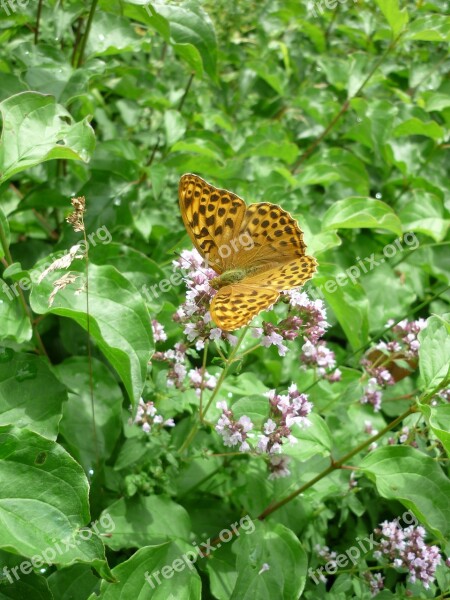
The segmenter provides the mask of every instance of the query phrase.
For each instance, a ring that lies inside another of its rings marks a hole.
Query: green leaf
[[[399,445],[380,448],[375,450],[365,457],[360,465],[360,469],[366,473],[375,483],[379,494],[383,497],[389,499],[396,499],[413,512],[420,521],[435,535],[444,538],[450,534],[450,505],[448,501],[450,494],[450,483],[435,460],[412,447]]]
[[[442,200],[434,194],[420,190],[415,189],[410,192],[402,207],[398,207],[398,215],[402,223],[403,232],[413,231],[422,233],[432,238],[437,242],[444,240],[450,225],[450,219],[445,219]]]
[[[143,38],[135,32],[129,20],[110,13],[100,11],[96,11],[91,27],[86,47],[86,56],[108,56],[137,51],[141,45]]]
[[[450,405],[447,404],[443,405],[432,406],[425,404],[419,404],[420,409],[425,416],[433,432],[443,445],[448,456],[450,457]]]
[[[173,110],[169,110],[164,112],[164,123],[166,135],[166,142],[168,147],[170,147],[176,142],[183,137],[186,130],[186,124],[185,120],[179,112]]]
[[[25,561],[22,557],[0,550],[0,563],[2,566],[2,577],[0,585],[0,596],[1,600],[23,600],[25,597],[33,600],[54,600],[49,588],[47,579],[41,575],[29,570],[27,566],[23,567],[27,573],[26,576],[21,570],[21,566]]]
[[[0,520],[2,532],[0,547],[29,558],[39,556],[42,563],[68,565],[74,562],[90,563],[100,574],[109,575],[101,539],[92,531],[82,533],[79,528],[89,523],[88,482],[81,468],[61,446],[30,431],[9,426],[0,427],[0,477],[2,484],[0,491]]]
[[[47,362],[39,357],[23,353],[16,353],[7,347],[0,352],[0,425],[12,424],[20,428],[25,427],[47,438],[55,440],[58,434],[58,426],[62,416],[62,405],[67,399],[67,393],[66,389],[51,371]]]
[[[379,200],[371,198],[350,197],[334,203],[327,211],[324,216],[322,230],[329,230],[343,228],[370,228],[375,229],[379,228],[394,232],[398,235],[402,235],[401,222],[391,207]]]
[[[444,137],[444,130],[434,121],[425,122],[415,117],[407,120],[396,126],[393,131],[394,137],[398,137],[414,135],[421,135],[438,141]]]
[[[0,259],[4,258],[5,254],[9,247],[11,241],[10,236],[10,232],[9,223],[3,211],[0,206]],[[6,249],[4,246],[6,243]]]
[[[105,537],[105,543],[114,550],[119,550],[125,548],[133,548],[160,544],[171,540],[182,539],[188,542],[191,528],[189,515],[184,508],[167,497],[161,496],[144,497],[140,496],[130,499],[120,499],[106,509],[100,517],[98,527],[100,534],[107,534],[111,532],[111,522],[113,523],[115,532],[111,537]],[[104,520],[106,526],[101,526]]]
[[[306,460],[315,455],[320,454],[324,456],[328,456],[333,445],[331,433],[325,421],[318,415],[312,412],[308,418],[312,425],[305,427],[294,426],[293,434],[299,443],[290,444],[283,449],[284,454],[295,457],[298,460]]]
[[[70,357],[55,367],[55,372],[70,391],[68,401],[63,408],[63,417],[61,421],[60,430],[73,456],[84,468],[87,473],[92,468],[98,456],[103,462],[110,457],[121,432],[122,426],[122,409],[123,395],[115,378],[107,366],[96,359],[92,359],[90,365],[87,357]],[[92,408],[90,373],[91,369],[94,392],[94,415]],[[93,421],[95,417],[95,432],[93,428]]]
[[[12,340],[18,343],[22,343],[30,340],[32,336],[32,328],[30,320],[24,309],[19,299],[19,292],[20,282],[9,284],[0,277],[0,319],[1,325],[0,340],[4,341],[8,340]],[[26,278],[21,282],[25,281],[28,287],[29,280]]]
[[[434,41],[438,42],[450,40],[450,17],[439,14],[428,14],[417,18],[409,26],[404,39],[409,40]]]
[[[368,339],[369,327],[369,301],[363,289],[360,284],[351,283],[348,278],[344,279],[324,277],[323,273],[315,276],[314,281],[314,285],[316,289],[316,294],[323,298],[333,311],[335,315],[346,335],[350,344],[355,351],[365,345]]]
[[[449,378],[450,364],[450,323],[445,317],[433,316],[427,320],[427,326],[419,333],[418,338],[420,343],[419,354],[419,362],[421,378],[423,385],[423,389],[430,392],[442,384]]]
[[[91,594],[88,600],[120,600],[126,598],[158,599],[171,598],[178,600],[201,600],[201,581],[194,565],[197,554],[190,548],[182,547],[174,543],[166,543],[158,545],[141,548],[127,560],[115,567],[112,572],[117,580],[113,585],[102,580],[99,594]]]
[[[90,334],[104,354],[114,367],[122,380],[132,402],[137,402],[141,395],[147,371],[147,366],[153,347],[149,316],[144,301],[132,284],[115,269],[108,266],[98,266],[91,264],[89,268],[89,312]],[[79,278],[72,284],[59,291],[56,295],[53,306],[49,309],[48,300],[53,288],[53,282],[62,275],[61,271],[52,272],[39,284],[34,286],[30,298],[32,309],[39,314],[51,313],[73,319],[86,330],[88,325],[86,310],[86,292],[78,293],[85,283],[85,276],[80,272],[81,266],[75,271],[72,263],[72,273]]]
[[[130,0],[128,5],[145,5],[145,11],[134,6],[126,6],[125,14],[144,21],[158,32],[180,57],[184,59],[197,75],[201,77],[204,70],[213,81],[217,81],[217,43],[214,28],[208,16],[196,2],[186,2],[181,6],[158,3],[149,3],[145,0]]]
[[[0,182],[5,181],[17,173],[48,160],[56,159],[79,160],[87,162],[94,149],[95,141],[94,134],[87,117],[79,122],[75,122],[70,114],[60,105],[56,104],[54,97],[44,95],[34,92],[23,92],[7,99],[0,103],[0,110],[3,121],[3,129],[0,144]]]
[[[99,584],[99,580],[94,574],[88,565],[80,564],[74,564],[72,566],[60,569],[50,574],[46,580],[53,595],[52,600],[56,598],[59,600],[86,600],[89,594],[93,592]]]
[[[404,29],[409,20],[408,13],[406,8],[400,9],[399,6],[399,0],[376,0],[376,2],[383,13],[390,26],[394,38]]]
[[[232,549],[237,552],[236,565],[238,576],[230,600],[243,600],[273,598],[284,600],[290,600],[300,597],[306,582],[307,556],[297,536],[284,525],[266,522],[254,524],[255,532],[247,531],[245,536],[241,534]],[[266,564],[269,568],[265,569]]]

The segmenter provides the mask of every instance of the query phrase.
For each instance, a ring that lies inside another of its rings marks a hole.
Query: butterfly
[[[303,234],[295,219],[278,205],[266,202],[255,203],[247,206],[243,199],[229,191],[215,187],[196,175],[187,173],[181,177],[179,185],[179,200],[182,219],[193,244],[206,262],[219,275],[208,282],[217,292],[210,305],[211,317],[218,327],[226,331],[232,331],[250,322],[257,314],[273,305],[278,300],[281,291],[301,286],[313,276],[317,263],[314,258],[305,254],[306,246],[303,240]]]

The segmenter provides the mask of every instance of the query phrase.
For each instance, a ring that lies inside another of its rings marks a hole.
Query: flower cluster
[[[165,361],[169,364],[169,369],[167,377],[167,385],[170,387],[175,387],[179,389],[184,389],[184,385],[187,373],[186,360],[186,356],[187,346],[179,342],[175,344],[174,349],[169,349],[165,351],[157,351],[153,356],[153,360],[158,361]]]
[[[239,451],[246,452],[252,450],[247,440],[249,431],[253,430],[253,424],[249,417],[243,416],[236,420],[231,409],[229,409],[225,401],[222,401],[217,403],[216,407],[222,410],[222,414],[217,423],[215,429],[222,437],[224,445],[228,447],[231,447],[239,445]]]
[[[195,390],[197,395],[200,396],[202,389],[214,389],[217,383],[217,378],[201,368],[197,368],[189,370],[188,377],[191,385]]]
[[[372,596],[376,596],[384,587],[384,579],[381,573],[374,573],[374,574],[369,571],[364,573],[364,576],[369,585],[370,591]]]
[[[324,341],[319,341],[315,346],[311,341],[307,340],[302,347],[302,352],[300,359],[304,366],[310,366],[315,368],[318,375],[327,379],[331,382],[339,381],[341,377],[341,371],[336,368],[335,353],[329,349]]]
[[[378,559],[386,558],[396,568],[406,568],[409,572],[409,578],[412,583],[420,581],[427,589],[434,580],[436,569],[441,560],[438,546],[428,546],[424,541],[426,533],[423,527],[411,525],[403,530],[395,520],[391,522],[386,521],[381,524],[381,528],[375,529],[375,533],[382,536],[378,548],[374,553],[374,557]]]
[[[297,440],[292,434],[292,427],[297,424],[304,427],[310,425],[308,417],[312,409],[312,405],[305,394],[301,394],[297,389],[296,384],[291,384],[286,395],[277,394],[275,390],[271,390],[265,394],[269,401],[270,407],[270,415],[263,425],[260,434],[253,433],[254,425],[248,416],[243,416],[236,420],[231,410],[224,401],[218,402],[217,407],[223,411],[215,429],[221,435],[226,446],[239,446],[240,451],[247,452],[253,449],[260,453],[268,454],[269,460],[270,479],[290,475],[288,467],[289,457],[281,456],[282,446],[287,442],[296,444]],[[251,446],[249,442],[254,442]]]
[[[153,426],[166,427],[171,427],[175,426],[174,420],[170,418],[166,420],[160,415],[157,414],[157,410],[152,401],[144,402],[142,398],[141,398],[138,405],[136,415],[134,419],[129,422],[139,425],[145,433],[150,433]]]
[[[152,330],[154,341],[155,343],[160,342],[166,341],[167,340],[167,336],[164,329],[164,326],[157,321],[158,320],[153,319],[151,322]]]
[[[182,270],[184,274],[184,279],[187,287],[186,300],[178,309],[174,315],[174,320],[184,326],[184,332],[189,342],[195,342],[195,348],[200,351],[204,346],[206,340],[214,340],[223,339],[228,340],[233,346],[237,341],[236,337],[214,326],[211,320],[209,305],[216,292],[210,285],[209,281],[218,275],[213,269],[204,266],[204,262],[197,250],[183,250],[179,259],[172,262],[173,266]]]
[[[382,392],[386,387],[394,385],[398,381],[406,376],[416,367],[419,347],[418,333],[425,327],[426,323],[424,319],[409,322],[405,319],[392,327],[391,332],[394,339],[387,342],[381,341],[362,358],[361,363],[369,377],[361,401],[363,403],[371,404],[376,412],[380,410],[382,399]],[[395,321],[389,320],[386,326],[391,327]]]

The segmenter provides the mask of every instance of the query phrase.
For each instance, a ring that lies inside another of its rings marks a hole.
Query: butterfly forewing
[[[221,273],[231,268],[233,255],[231,241],[237,239],[245,213],[246,206],[244,201],[236,195],[226,190],[216,188],[194,174],[186,174],[181,177],[179,187],[179,198],[181,214],[187,231],[196,248],[212,268]]]
[[[297,223],[289,213],[276,205],[264,202],[250,205],[246,209],[245,217],[242,222],[240,235],[247,233],[253,241],[238,256],[240,267],[263,265],[275,261],[282,263],[287,259],[291,260],[297,256],[304,256],[306,246],[303,240],[303,235]]]

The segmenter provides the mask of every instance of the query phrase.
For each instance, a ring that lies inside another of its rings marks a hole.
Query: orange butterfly
[[[255,316],[276,302],[281,291],[301,286],[313,276],[317,263],[315,259],[305,254],[306,245],[303,240],[303,234],[297,223],[290,214],[277,205],[265,202],[246,205],[243,199],[231,192],[213,186],[195,174],[186,174],[181,177],[179,187],[179,198],[181,214],[187,231],[194,245],[210,267],[219,275],[210,281],[210,285],[218,291],[211,303],[210,310],[213,321],[223,330],[231,331],[249,323]]]

